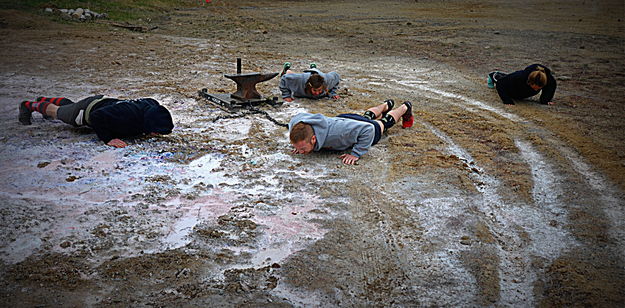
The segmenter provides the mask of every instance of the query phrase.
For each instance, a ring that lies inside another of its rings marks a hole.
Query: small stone
[[[62,248],[66,248],[71,246],[71,243],[69,241],[65,241],[61,243],[60,246]]]
[[[53,9],[51,8],[47,8],[43,11],[46,13],[53,13]]]

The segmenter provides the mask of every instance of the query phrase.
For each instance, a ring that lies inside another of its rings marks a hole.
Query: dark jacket
[[[542,91],[540,98],[540,104],[546,104],[550,102],[554,96],[557,85],[556,81],[549,68],[539,64],[534,64],[527,67],[523,70],[514,72],[503,77],[496,82],[496,88],[498,93],[504,104],[514,104],[513,99],[522,99],[533,96]],[[535,71],[537,66],[543,67],[547,76],[547,83],[541,90],[535,91],[527,84],[528,77],[531,72]]]
[[[93,128],[99,138],[106,143],[113,139],[123,137],[132,137],[151,133],[170,134],[174,126],[171,115],[167,109],[159,104],[156,100],[149,98],[144,98],[133,100],[123,100],[107,98],[94,105],[89,114],[89,126]]]

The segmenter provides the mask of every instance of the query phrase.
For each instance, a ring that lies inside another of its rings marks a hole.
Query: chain
[[[211,120],[212,122],[216,122],[223,119],[232,119],[246,117],[244,116],[255,114],[261,114],[265,116],[268,120],[277,125],[283,127],[288,127],[288,124],[282,123],[278,121],[269,115],[266,111],[255,108],[251,106],[248,106],[248,111],[242,112],[236,113],[238,114],[216,116],[218,117]]]

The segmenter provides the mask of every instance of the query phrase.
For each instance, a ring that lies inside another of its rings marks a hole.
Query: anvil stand
[[[206,88],[199,91],[199,95],[222,108],[230,112],[235,112],[243,108],[251,106],[256,106],[265,103],[274,106],[280,105],[284,102],[278,102],[278,97],[269,98],[265,98],[259,94],[256,88],[256,84],[262,82],[269,80],[278,75],[278,73],[270,73],[266,74],[256,73],[241,74],[241,58],[237,58],[237,74],[233,75],[225,74],[224,76],[234,81],[237,85],[237,91],[231,94],[208,94]]]

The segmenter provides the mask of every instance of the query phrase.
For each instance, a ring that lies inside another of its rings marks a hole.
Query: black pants
[[[502,72],[496,71],[489,73],[489,75],[495,84],[496,82],[507,75],[507,74]]]
[[[374,128],[374,139],[372,143],[372,145],[374,145],[378,143],[381,138],[381,129],[380,125],[377,121],[369,119],[357,114],[341,114],[336,117],[346,118],[365,122],[373,124]]]

